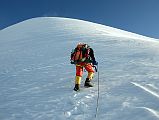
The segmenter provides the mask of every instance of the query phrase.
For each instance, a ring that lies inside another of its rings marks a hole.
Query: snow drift
[[[82,120],[90,120],[94,119],[103,120],[159,120],[159,44],[158,40],[113,28],[106,26],[85,21],[65,18],[51,17],[44,17],[42,18],[34,18],[14,25],[0,31],[0,102],[0,119],[3,120]],[[86,75],[86,73],[84,74],[82,84],[81,83],[82,91],[80,92],[73,92],[74,83],[75,67],[69,63],[70,52],[78,42],[84,42],[89,44],[93,48],[94,48],[96,59],[99,63],[100,87],[99,109],[97,118],[95,118],[97,91],[97,73],[93,80],[95,87],[87,89],[83,88],[82,85]]]

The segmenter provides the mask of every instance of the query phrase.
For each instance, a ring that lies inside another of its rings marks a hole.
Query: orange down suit
[[[85,68],[88,73],[87,78],[89,78],[89,80],[92,80],[94,74],[94,70],[92,64],[93,63],[83,63],[85,62],[77,64],[76,65],[76,73],[75,82],[76,84],[80,84],[81,82],[82,77],[83,73],[83,69]]]

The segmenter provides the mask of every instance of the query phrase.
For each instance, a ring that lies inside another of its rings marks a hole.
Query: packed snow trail
[[[100,92],[98,116],[98,120],[150,120],[159,120],[159,101],[158,97],[159,89],[159,73],[159,42],[157,40],[117,29],[106,26],[85,21],[65,18],[51,17],[40,18],[34,18],[14,25],[0,31],[0,97],[0,120],[90,120],[95,119],[96,104],[98,89],[98,78],[96,72],[93,82],[95,87],[87,89],[82,87],[87,74],[85,72],[81,84],[82,89],[79,93],[74,91],[73,92],[75,72],[75,67],[69,63],[70,52],[75,47],[78,42],[84,42],[89,44],[94,49],[96,58],[99,63],[100,81]]]

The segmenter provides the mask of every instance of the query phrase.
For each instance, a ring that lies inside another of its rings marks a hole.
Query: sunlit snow
[[[102,25],[85,21],[66,18],[50,17],[43,17],[41,18],[33,18],[14,25],[0,31],[0,120],[97,120],[159,120],[159,44],[158,40],[154,39]],[[98,90],[98,77],[96,72],[93,80],[94,86],[93,88],[84,88],[83,85],[87,73],[85,71],[83,78],[80,92],[73,92],[75,72],[75,66],[70,64],[69,58],[71,50],[75,47],[78,42],[82,42],[87,43],[94,49],[96,58],[99,64],[99,85],[100,89],[99,93],[99,105],[97,117],[95,119]]]

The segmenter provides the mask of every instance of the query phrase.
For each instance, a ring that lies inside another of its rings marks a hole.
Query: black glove
[[[98,65],[98,62],[94,60],[92,63],[94,65]]]

